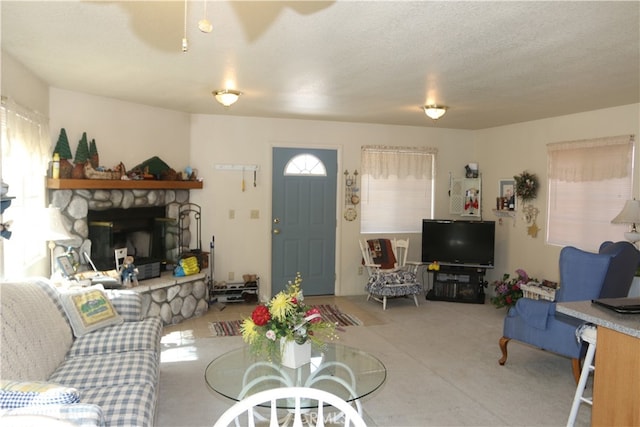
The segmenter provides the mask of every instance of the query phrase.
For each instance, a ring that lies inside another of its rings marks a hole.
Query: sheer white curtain
[[[19,277],[24,275],[28,267],[46,255],[46,243],[33,234],[35,218],[31,218],[34,211],[40,211],[45,204],[45,178],[50,157],[50,138],[48,120],[45,116],[22,107],[9,99],[3,99],[0,108],[0,136],[2,143],[2,181],[9,185],[9,195],[15,198],[10,206],[3,214],[2,222],[12,221],[11,227],[12,235],[9,240],[2,240],[2,261],[0,272],[3,277]]]
[[[422,219],[433,217],[433,200],[436,148],[373,146],[363,146],[361,150],[362,189],[361,206],[361,233],[413,233],[421,231]]]
[[[596,250],[604,240],[623,240],[624,226],[611,224],[611,220],[621,211],[626,201],[632,198],[633,182],[634,136],[630,135],[618,136],[547,144],[548,162],[549,194],[547,222],[547,241],[551,244],[576,246],[588,250]]]

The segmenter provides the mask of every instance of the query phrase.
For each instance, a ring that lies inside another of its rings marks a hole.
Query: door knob
[[[273,230],[273,234],[280,234],[280,230],[276,228],[274,229]]]
[[[274,224],[278,224],[280,223],[280,219],[278,218],[274,218],[273,221]]]

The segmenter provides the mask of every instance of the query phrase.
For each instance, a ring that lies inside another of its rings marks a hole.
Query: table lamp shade
[[[615,224],[631,224],[632,226],[630,231],[625,233],[625,238],[630,242],[634,243],[640,240],[640,233],[636,229],[636,224],[640,223],[640,201],[634,199],[626,201],[626,202],[622,210],[611,222]]]

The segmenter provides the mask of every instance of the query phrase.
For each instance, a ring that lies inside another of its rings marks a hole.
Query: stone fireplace
[[[181,248],[189,248],[190,240],[189,223],[182,224],[185,228],[179,232],[178,211],[181,204],[189,202],[189,190],[141,189],[98,189],[94,190],[82,189],[50,189],[50,200],[52,205],[59,208],[67,224],[67,228],[74,237],[73,241],[59,242],[54,251],[55,256],[64,253],[68,247],[72,247],[80,254],[87,253],[97,260],[97,268],[106,270],[114,267],[115,261],[112,254],[106,254],[114,249],[110,246],[105,248],[105,243],[100,241],[100,248],[92,248],[93,243],[90,237],[90,220],[99,221],[116,216],[119,230],[128,229],[133,233],[142,231],[139,210],[153,211],[156,216],[160,210],[167,221],[163,224],[162,239],[162,253],[150,253],[143,243],[136,244],[132,236],[130,242],[122,241],[123,233],[116,235],[116,240],[110,243],[114,245],[130,246],[134,256],[137,251],[144,249],[141,253],[141,257],[163,258],[163,261],[176,262]],[[78,261],[82,264],[86,264],[84,257],[80,255]],[[183,241],[179,242],[179,235]]]
[[[69,231],[74,237],[72,241],[58,242],[54,250],[55,257],[64,253],[68,247],[73,247],[77,255],[84,253],[93,254],[90,236],[90,217],[117,212],[118,221],[131,219],[133,223],[128,226],[134,234],[140,226],[140,220],[137,209],[153,212],[156,217],[160,211],[168,221],[163,230],[164,259],[174,263],[181,252],[189,249],[191,238],[189,217],[178,220],[180,206],[189,203],[189,189],[145,189],[61,188],[52,186],[69,185],[79,187],[89,180],[58,180],[49,183],[49,198],[52,205],[60,209]],[[208,281],[206,272],[184,277],[175,277],[168,270],[160,277],[140,281],[138,286],[130,289],[141,294],[143,303],[143,311],[148,316],[159,316],[165,325],[178,323],[188,318],[201,316],[209,310]],[[141,249],[147,243],[139,243],[132,238],[134,251]],[[80,255],[78,261],[82,264],[86,264],[85,258]],[[109,185],[88,181],[87,185]],[[197,187],[187,188],[203,188],[200,182]],[[117,183],[121,185],[135,185],[134,183],[126,184]],[[115,257],[111,254],[112,259],[115,265]],[[177,185],[194,185],[177,183]]]

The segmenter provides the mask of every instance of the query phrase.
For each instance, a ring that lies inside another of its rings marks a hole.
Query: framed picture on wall
[[[498,209],[516,210],[517,208],[516,204],[515,189],[515,179],[500,179],[499,182],[499,196],[503,201],[502,206]]]

